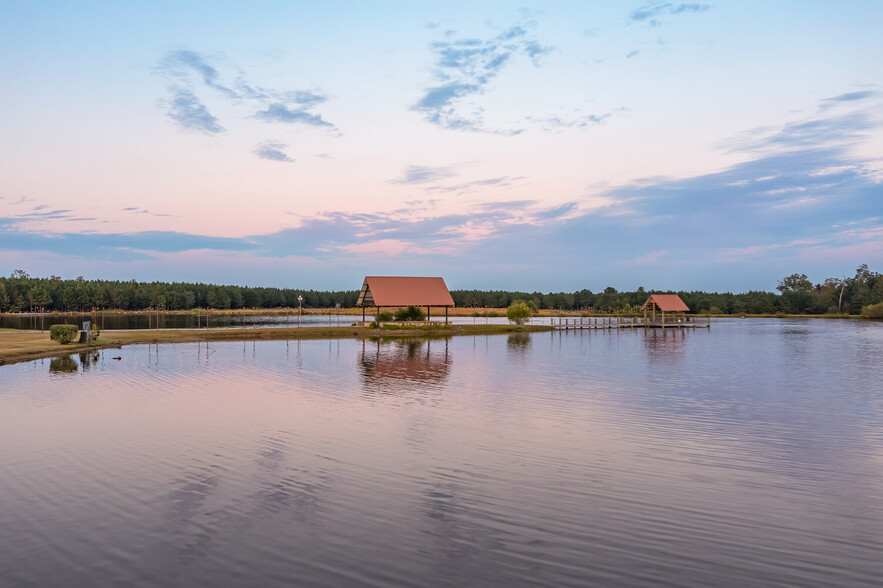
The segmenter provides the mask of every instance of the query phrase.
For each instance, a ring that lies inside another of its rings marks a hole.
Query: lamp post
[[[298,323],[298,327],[300,327],[301,320],[302,308],[303,296],[299,295],[298,298],[299,306]]]

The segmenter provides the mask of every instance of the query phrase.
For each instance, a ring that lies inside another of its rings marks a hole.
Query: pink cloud
[[[629,260],[628,263],[635,265],[653,265],[659,262],[668,252],[668,250],[657,250]]]

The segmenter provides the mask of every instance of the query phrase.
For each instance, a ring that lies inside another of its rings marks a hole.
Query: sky
[[[814,283],[853,274],[860,263],[883,270],[883,2],[829,1],[708,2],[162,2],[0,2],[0,274],[22,269],[35,276],[179,281],[321,289],[358,289],[365,275],[442,275],[450,288],[548,291],[656,289],[726,291],[773,290],[784,275],[805,272]]]

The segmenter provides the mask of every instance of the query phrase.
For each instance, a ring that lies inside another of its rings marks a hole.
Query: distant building
[[[686,321],[685,313],[690,311],[689,307],[685,304],[679,296],[675,294],[652,294],[642,306],[644,313],[644,321],[646,326],[665,326],[667,321],[671,323]],[[647,321],[648,309],[651,313],[651,318],[650,322]],[[661,312],[661,317],[657,319],[657,310]],[[665,316],[668,312],[668,318]]]
[[[446,323],[448,316],[448,308],[455,306],[452,297],[442,277],[403,277],[381,276],[367,276],[364,280],[356,305],[362,308],[364,321],[366,308],[375,307],[377,317],[382,307],[393,308],[412,306],[426,307],[428,319],[431,307],[444,307]]]

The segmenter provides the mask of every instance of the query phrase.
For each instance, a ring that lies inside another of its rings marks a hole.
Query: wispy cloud
[[[145,208],[129,207],[122,210],[133,212],[134,214],[145,215],[159,217],[170,217],[173,215],[166,213],[159,213],[153,212]]]
[[[435,167],[415,165],[410,165],[404,169],[401,176],[391,181],[391,183],[400,184],[423,184],[441,181],[457,175],[452,167]]]
[[[426,192],[445,193],[456,193],[461,194],[469,192],[479,188],[486,188],[491,187],[506,188],[510,187],[517,182],[524,180],[524,176],[501,176],[490,178],[484,178],[451,184],[439,184],[426,187]]]
[[[205,105],[190,91],[182,88],[171,89],[172,96],[167,102],[167,116],[182,128],[210,134],[215,134],[225,131],[224,127],[220,125],[218,119],[210,113]]]
[[[854,112],[845,114],[820,118],[804,121],[787,123],[778,127],[768,127],[751,130],[721,143],[721,147],[730,151],[754,151],[770,149],[800,149],[810,147],[818,147],[855,141],[876,125],[867,112]]]
[[[879,93],[869,90],[863,91],[856,91],[842,94],[825,100],[825,102],[851,102],[863,100],[876,97]]]
[[[626,56],[626,60],[631,59],[635,57],[640,54],[640,50],[631,50]]]
[[[296,123],[337,130],[334,125],[313,110],[329,98],[317,90],[275,90],[263,88],[247,81],[242,73],[223,75],[206,55],[190,50],[176,50],[164,55],[155,70],[170,81],[169,90],[170,96],[161,102],[166,107],[169,118],[184,129],[212,134],[222,132],[224,128],[199,96],[207,87],[210,94],[218,95],[238,108],[245,108],[249,113],[245,117],[272,123]]]
[[[661,262],[668,253],[668,250],[657,250],[639,256],[625,262],[634,265],[644,266],[643,265],[651,266]]]
[[[880,97],[880,92],[872,90],[862,90],[845,93],[822,100],[819,105],[819,111],[823,112],[827,110],[839,107],[848,107],[854,105],[876,98]]]
[[[655,26],[661,26],[662,22],[658,19],[663,16],[672,16],[691,13],[698,13],[708,11],[710,6],[706,4],[690,3],[657,3],[646,5],[631,12],[629,16],[630,20],[636,22],[645,22]]]
[[[423,96],[414,106],[414,110],[421,112],[428,122],[450,129],[517,134],[522,129],[490,129],[485,125],[482,108],[468,103],[466,99],[483,94],[508,63],[520,56],[528,58],[538,67],[543,57],[551,51],[551,47],[540,44],[529,31],[530,24],[511,27],[491,39],[478,39],[472,38],[435,42],[430,46],[435,55],[434,75],[437,85],[426,89]]]
[[[268,105],[265,109],[255,113],[254,118],[259,119],[265,122],[292,123],[299,123],[311,126],[335,128],[334,125],[323,119],[320,115],[311,113],[307,110],[303,108],[292,108],[282,103],[274,103]]]
[[[189,50],[177,50],[169,53],[162,59],[158,68],[162,72],[168,75],[182,79],[188,78],[190,74],[195,73],[203,81],[205,85],[216,90],[230,98],[239,98],[239,94],[234,90],[220,83],[220,75],[217,69],[210,65],[202,54]]]
[[[295,161],[282,150],[288,147],[283,143],[275,141],[265,141],[257,146],[256,150],[254,152],[259,158],[271,161],[286,162],[293,162]]]
[[[553,132],[565,129],[582,129],[599,125],[614,114],[611,112],[600,114],[578,115],[571,118],[554,116],[550,117],[538,117],[529,116],[525,119],[533,123],[543,130]]]
[[[20,219],[67,219],[73,216],[71,209],[64,209],[44,210],[49,207],[43,206],[35,207],[32,212],[14,215]]]

